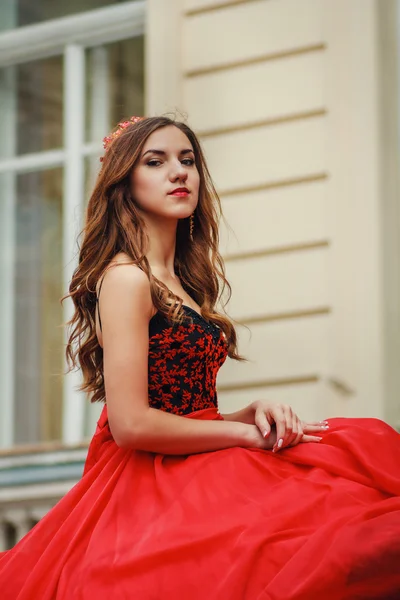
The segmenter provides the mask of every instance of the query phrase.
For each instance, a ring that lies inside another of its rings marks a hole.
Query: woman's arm
[[[154,308],[151,300],[150,285],[146,274],[134,265],[121,265],[106,272],[102,288],[101,297],[99,301],[101,314],[105,388],[110,428],[116,443],[121,447],[168,454],[188,454],[211,451],[235,446],[268,448],[272,448],[272,441],[264,440],[257,426],[239,422],[218,420],[211,421],[191,419],[151,408],[148,402],[148,356],[149,346],[148,327]]]
[[[120,447],[133,448],[166,454],[192,454],[217,450],[236,446],[247,447],[257,447],[265,449],[272,449],[277,437],[273,434],[265,441],[256,426],[233,421],[203,421],[184,417],[165,412],[157,409],[149,408],[136,427],[129,428],[125,433],[125,437],[121,437],[119,441]]]

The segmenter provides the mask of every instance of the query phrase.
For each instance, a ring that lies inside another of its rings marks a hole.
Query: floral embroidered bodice
[[[186,320],[181,325],[171,324],[163,314],[157,312],[151,319],[149,325],[149,340],[148,377],[149,403],[151,407],[180,415],[208,408],[218,408],[216,385],[217,372],[227,358],[227,343],[221,328],[207,321],[189,306],[183,305]]]

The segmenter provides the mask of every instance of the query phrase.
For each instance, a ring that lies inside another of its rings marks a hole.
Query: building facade
[[[259,397],[289,403],[307,420],[333,416],[373,416],[400,426],[400,358],[399,171],[399,55],[400,1],[394,0],[169,0],[36,2],[9,0],[0,7],[0,118],[2,137],[0,148],[0,289],[0,411],[0,511],[2,548],[9,547],[76,482],[82,469],[87,440],[93,432],[99,409],[75,390],[80,374],[65,375],[63,323],[71,316],[71,304],[58,302],[67,291],[78,249],[77,243],[86,201],[98,169],[102,138],[119,120],[132,114],[178,114],[198,132],[221,200],[226,222],[221,224],[221,248],[233,293],[226,309],[238,324],[240,351],[250,360],[240,365],[228,360],[217,379],[221,412],[233,411]]]

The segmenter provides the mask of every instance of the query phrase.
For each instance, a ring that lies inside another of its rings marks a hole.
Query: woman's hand
[[[329,430],[329,426],[326,421],[309,423],[300,420],[289,405],[283,404],[276,404],[264,401],[257,401],[253,403],[254,411],[254,423],[260,431],[266,441],[271,435],[271,427],[274,426],[276,430],[276,438],[273,444],[273,453],[285,447],[294,446],[301,442],[319,442],[323,438],[313,434]]]

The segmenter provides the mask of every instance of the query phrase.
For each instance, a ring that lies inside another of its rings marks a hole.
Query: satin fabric
[[[111,437],[105,406],[90,445],[82,479],[13,549],[0,555],[0,587],[2,600],[123,600],[293,600],[400,599],[400,436],[388,425],[377,419],[329,419],[330,428],[322,442],[302,444],[274,454],[270,451],[237,447],[194,455],[172,456],[119,448]],[[185,416],[197,419],[223,419],[217,409],[209,408]]]

